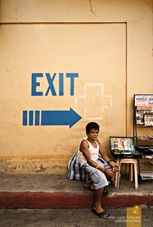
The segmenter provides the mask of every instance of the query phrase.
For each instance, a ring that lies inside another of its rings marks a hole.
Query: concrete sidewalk
[[[44,174],[30,175],[16,175],[0,174],[0,208],[33,208],[37,209],[64,208],[92,208],[94,200],[94,192],[88,189],[84,188],[82,181],[72,181],[68,180],[66,175],[49,175]],[[114,186],[110,185],[107,188],[110,193],[108,196],[103,196],[103,206],[109,208],[120,208],[129,207],[137,205],[145,205],[149,207],[153,206],[153,201],[152,180],[144,181],[142,183],[136,191],[134,188],[134,182],[130,182],[127,176],[121,176],[120,189],[116,189]]]
[[[3,227],[60,227],[111,227],[109,226],[116,227],[134,226],[141,227],[151,227],[153,219],[153,208],[141,208],[141,217],[140,221],[136,215],[136,219],[127,220],[126,213],[126,208],[120,209],[109,209],[105,210],[111,215],[110,219],[101,219],[99,218],[91,212],[91,209],[0,209],[0,226]]]

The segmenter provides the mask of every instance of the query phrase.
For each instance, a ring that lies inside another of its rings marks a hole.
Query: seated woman
[[[107,213],[103,211],[105,210],[102,207],[101,200],[104,189],[108,184],[107,177],[112,178],[114,175],[113,169],[118,169],[119,167],[115,162],[111,161],[103,149],[98,139],[99,128],[100,128],[98,124],[94,122],[91,122],[86,125],[86,132],[87,138],[83,138],[80,144],[79,149],[77,155],[77,159],[83,169],[87,172],[88,172],[91,179],[94,185],[95,191],[96,196],[94,206],[92,212],[101,218],[108,218],[111,216]]]

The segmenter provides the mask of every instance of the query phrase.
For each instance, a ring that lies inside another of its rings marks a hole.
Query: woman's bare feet
[[[104,210],[101,205],[102,204],[96,204],[96,202],[93,208],[97,213],[104,212]]]

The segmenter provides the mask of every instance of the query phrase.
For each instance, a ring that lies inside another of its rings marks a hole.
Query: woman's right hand
[[[109,177],[113,177],[114,175],[114,174],[111,168],[107,168],[109,169],[105,169],[105,174]]]

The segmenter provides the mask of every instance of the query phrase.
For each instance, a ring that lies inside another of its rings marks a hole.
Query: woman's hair
[[[94,129],[98,130],[98,132],[100,128],[99,125],[95,122],[91,122],[87,124],[86,127],[86,132],[87,134],[90,133],[91,130]]]

